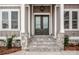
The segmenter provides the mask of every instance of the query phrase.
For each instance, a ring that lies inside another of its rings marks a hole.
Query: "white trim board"
[[[3,40],[1,39],[6,40],[7,37],[0,37],[0,40]],[[17,39],[21,40],[21,37],[17,37],[13,38],[16,39],[17,41]]]
[[[70,40],[79,40],[79,37],[69,37]]]
[[[49,13],[33,13],[33,15],[52,15]]]
[[[21,4],[0,4],[0,7],[15,7],[13,6],[18,7],[19,6],[20,8]]]

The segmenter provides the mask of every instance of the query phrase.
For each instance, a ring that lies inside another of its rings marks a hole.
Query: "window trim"
[[[18,9],[1,9],[0,12],[0,20],[1,18],[0,23],[0,31],[19,31],[20,29],[20,10]],[[11,11],[17,11],[18,13],[18,28],[16,29],[11,28]],[[3,11],[7,11],[9,14],[9,18],[8,16],[9,20],[8,18],[9,22],[9,28],[4,29],[3,27],[2,29],[2,13]]]
[[[79,14],[79,9],[64,9],[64,11],[69,11],[69,29],[65,29],[64,27],[64,30],[68,30],[69,32],[69,30],[78,31],[79,29],[79,16],[78,18]],[[78,26],[77,24],[78,28],[77,29],[73,29],[72,26],[72,11],[77,11],[78,15],[77,14],[78,20],[77,18],[78,24],[77,22]]]

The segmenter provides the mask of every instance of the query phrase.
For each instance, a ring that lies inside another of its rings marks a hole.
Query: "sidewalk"
[[[20,51],[13,53],[7,55],[79,55],[79,51],[68,51],[56,52],[29,52],[22,50],[24,51]]]

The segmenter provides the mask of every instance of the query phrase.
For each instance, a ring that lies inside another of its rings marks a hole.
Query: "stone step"
[[[38,45],[43,44],[49,44],[47,45],[51,44],[55,44],[55,42],[33,42],[29,44],[40,44]]]
[[[30,48],[29,51],[37,51],[42,52],[47,51],[45,52],[50,51],[57,51],[57,48]]]
[[[43,37],[39,36],[35,36],[37,37],[33,37],[31,40],[31,42],[28,48],[29,48],[29,51],[55,51],[57,48],[56,44],[56,40],[54,38],[47,36],[41,36]]]
[[[57,40],[31,40],[34,42],[55,42]]]

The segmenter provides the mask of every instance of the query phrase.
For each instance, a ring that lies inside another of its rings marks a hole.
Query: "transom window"
[[[65,10],[64,13],[64,28],[67,29],[78,29],[79,25],[78,27],[79,22],[78,24],[79,18],[78,19],[79,11],[79,10],[69,9],[67,10]]]
[[[20,22],[19,13],[19,9],[2,9],[1,11],[0,9],[0,14],[1,16],[0,17],[2,21],[1,22],[1,27],[3,30],[12,29],[10,30],[15,29],[19,29],[19,20]]]

